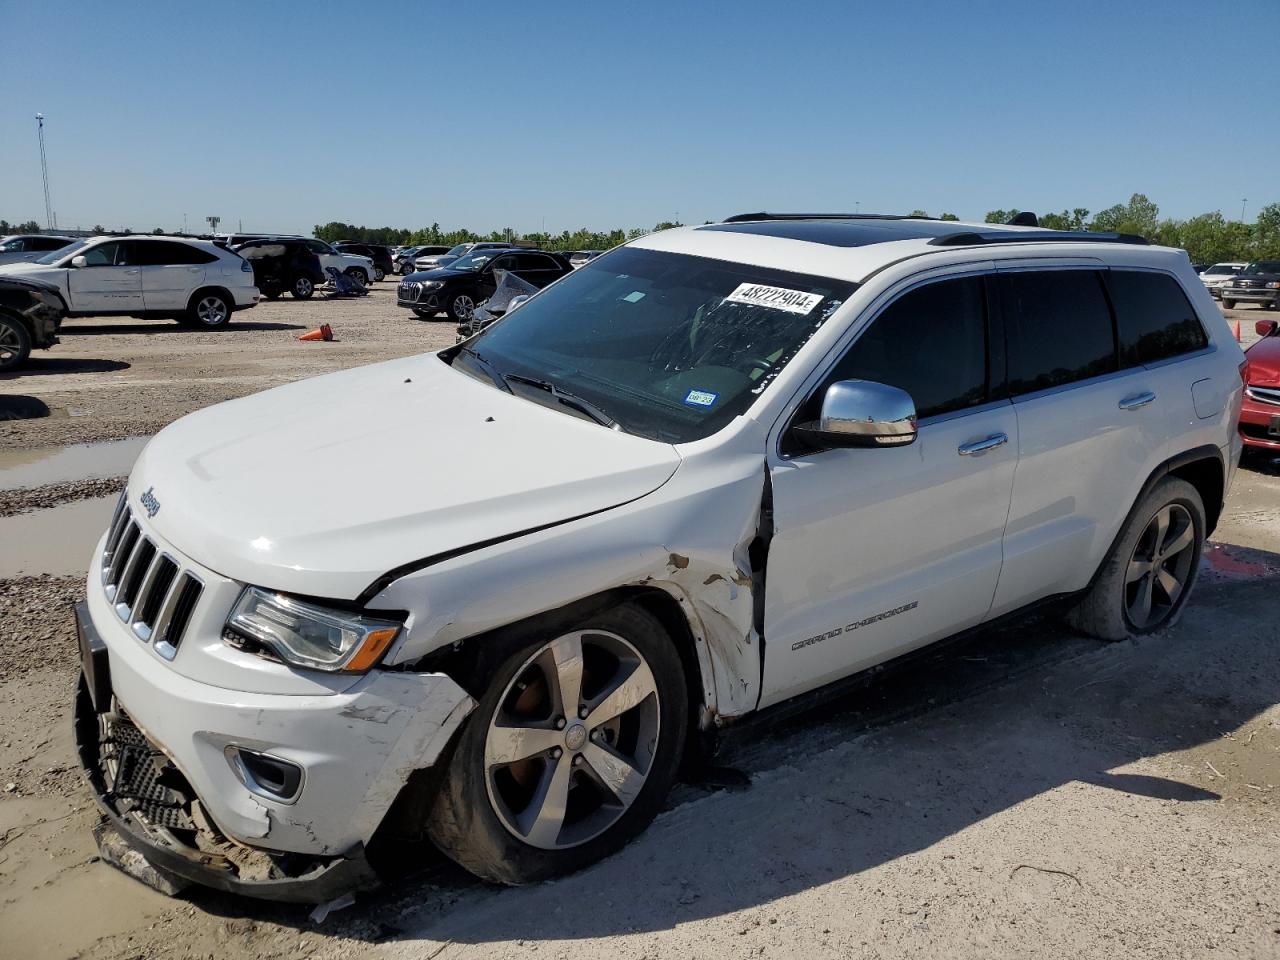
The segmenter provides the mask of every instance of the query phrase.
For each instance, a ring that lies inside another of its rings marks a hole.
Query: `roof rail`
[[[908,219],[937,220],[933,217],[886,214],[836,213],[778,213],[758,212],[734,215],[724,219],[722,223],[730,223],[764,221],[808,220],[904,220]]]
[[[1000,231],[988,232],[965,231],[934,238],[927,243],[936,246],[963,246],[997,244],[1072,242],[1118,243],[1123,244],[1148,245],[1148,240],[1138,235],[1108,232],[1070,231]]]

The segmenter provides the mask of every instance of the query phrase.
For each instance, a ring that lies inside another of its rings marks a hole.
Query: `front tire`
[[[352,267],[344,271],[345,275],[354,281],[366,287],[369,285],[369,278],[367,273],[363,269]]]
[[[315,287],[313,282],[309,277],[303,276],[295,278],[291,286],[290,293],[293,298],[305,300],[311,298],[314,294]]]
[[[1237,302],[1233,299],[1229,299],[1225,298],[1221,298],[1221,303],[1225,309],[1233,309]]]
[[[1196,580],[1207,529],[1205,510],[1199,492],[1188,481],[1166,476],[1143,499],[1131,516],[1088,592],[1067,617],[1069,623],[1081,631],[1104,640],[1119,640],[1152,633],[1176,624]]]
[[[190,325],[204,329],[220,329],[228,326],[234,307],[226,295],[213,291],[201,291],[192,297],[185,318]]]
[[[459,293],[451,296],[446,303],[446,311],[452,320],[458,322],[463,322],[471,319],[475,309],[475,302],[469,294]]]
[[[661,808],[679,767],[686,734],[689,695],[679,654],[658,620],[638,606],[623,603],[570,627],[518,630],[496,639],[479,656],[471,676],[486,679],[485,692],[461,731],[427,820],[427,831],[439,849],[480,878],[507,884],[532,882],[575,871],[617,850],[646,827]]]
[[[414,307],[416,308],[412,308],[414,314],[421,320],[431,320],[435,315],[435,311],[428,310]]]
[[[30,336],[22,323],[13,317],[0,314],[0,373],[6,373],[23,365],[29,357],[32,346]]]
[[[386,275],[385,271],[380,267],[375,266],[374,277],[375,282],[379,282],[383,281]]]

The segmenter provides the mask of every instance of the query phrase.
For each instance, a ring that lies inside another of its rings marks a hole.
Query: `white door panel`
[[[144,302],[147,310],[186,310],[189,294],[204,282],[206,267],[202,265],[186,264],[150,265],[141,267]]]
[[[922,424],[916,443],[897,449],[836,449],[779,462],[772,467],[774,526],[766,582],[765,631],[767,646],[762,706],[777,702],[981,622],[989,610],[1001,570],[1002,540],[1015,473],[1018,427],[1012,404],[1004,403]],[[961,456],[960,446],[1003,433],[1009,442],[973,456]]]
[[[136,266],[112,266],[102,265],[69,269],[68,286],[71,303],[69,308],[75,312],[111,312],[143,309],[143,303],[140,268]]]

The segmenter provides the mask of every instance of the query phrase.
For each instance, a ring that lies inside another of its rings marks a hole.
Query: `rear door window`
[[[1207,337],[1194,309],[1176,279],[1165,274],[1143,271],[1113,269],[1109,273],[1108,282],[1116,315],[1122,366],[1130,367],[1151,363],[1203,349],[1208,345]]]
[[[1017,271],[1001,275],[1006,339],[1008,388],[1013,396],[1061,386],[1118,370],[1113,324],[1100,270]]]
[[[170,241],[150,240],[134,241],[136,264],[151,266],[184,265],[206,264],[216,259],[213,255],[184,243]]]
[[[988,392],[987,314],[984,281],[978,276],[929,283],[904,294],[879,315],[842,358],[809,403],[819,405],[830,383],[856,378],[896,386],[911,395],[920,419],[960,410],[986,402]],[[799,419],[815,419],[819,411],[804,410]]]

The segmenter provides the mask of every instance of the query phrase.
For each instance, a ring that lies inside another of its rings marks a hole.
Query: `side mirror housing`
[[[1255,331],[1261,337],[1266,337],[1274,335],[1280,325],[1276,320],[1267,319],[1269,320],[1260,320],[1255,322]]]
[[[75,268],[82,268],[87,265],[87,261],[84,255],[77,255],[70,260],[70,265]]]
[[[511,298],[506,309],[506,313],[510,313],[517,308],[530,299],[530,295],[524,294],[520,294]]]
[[[847,380],[831,384],[824,395],[819,420],[797,425],[794,429],[805,442],[817,448],[844,447],[885,447],[909,445],[917,436],[916,411],[911,396],[899,388],[871,381]]]

